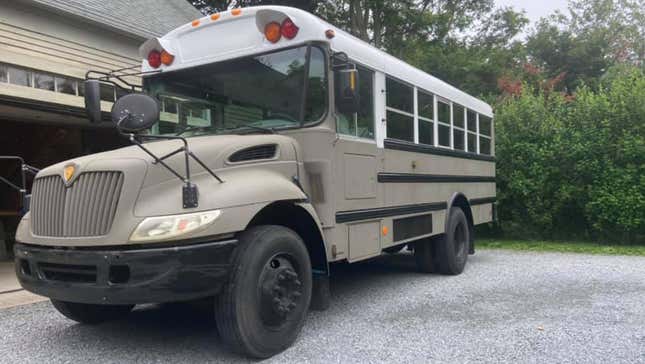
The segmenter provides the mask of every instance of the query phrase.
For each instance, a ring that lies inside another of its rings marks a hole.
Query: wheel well
[[[460,207],[466,216],[469,225],[471,254],[474,253],[474,221],[470,204],[466,198],[463,194],[459,193],[454,196],[451,201],[448,207],[447,214],[449,213],[451,207]],[[446,224],[448,219],[449,215],[446,215]]]
[[[303,208],[291,202],[284,201],[280,201],[269,204],[256,214],[247,227],[262,225],[280,225],[294,230],[303,240],[308,250],[311,261],[312,268],[314,273],[327,274],[328,268],[325,245],[321,234],[317,224],[311,215]]]

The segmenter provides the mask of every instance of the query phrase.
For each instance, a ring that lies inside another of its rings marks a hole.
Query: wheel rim
[[[265,326],[272,328],[279,328],[287,322],[299,309],[301,305],[302,289],[302,284],[295,260],[290,254],[277,254],[269,259],[263,267],[259,280],[260,312],[260,317]]]
[[[454,243],[454,252],[456,257],[460,257],[464,254],[467,243],[467,232],[466,227],[463,223],[459,222],[456,227],[453,235]]]

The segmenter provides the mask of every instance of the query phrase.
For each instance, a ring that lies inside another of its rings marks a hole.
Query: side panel
[[[379,255],[381,251],[380,240],[380,221],[372,221],[370,222],[352,224],[348,226],[348,236],[350,243],[348,259],[350,262],[367,258],[374,256]]]

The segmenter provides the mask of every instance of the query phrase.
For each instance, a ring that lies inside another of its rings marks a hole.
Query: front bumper
[[[120,250],[116,248],[87,249],[73,248],[46,247],[23,244],[16,244],[14,248],[16,260],[16,273],[20,283],[25,289],[37,294],[58,300],[81,303],[100,304],[132,304],[155,303],[190,300],[214,295],[218,293],[228,274],[230,267],[230,257],[237,243],[236,239],[189,245],[158,248],[144,248],[133,250]]]

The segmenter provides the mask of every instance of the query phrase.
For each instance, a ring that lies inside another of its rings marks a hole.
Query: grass
[[[487,239],[476,240],[476,248],[491,249],[503,249],[529,251],[537,251],[542,252],[546,251],[555,252],[579,253],[605,255],[618,255],[645,256],[645,246],[605,244],[586,242],[541,241],[535,241]]]

